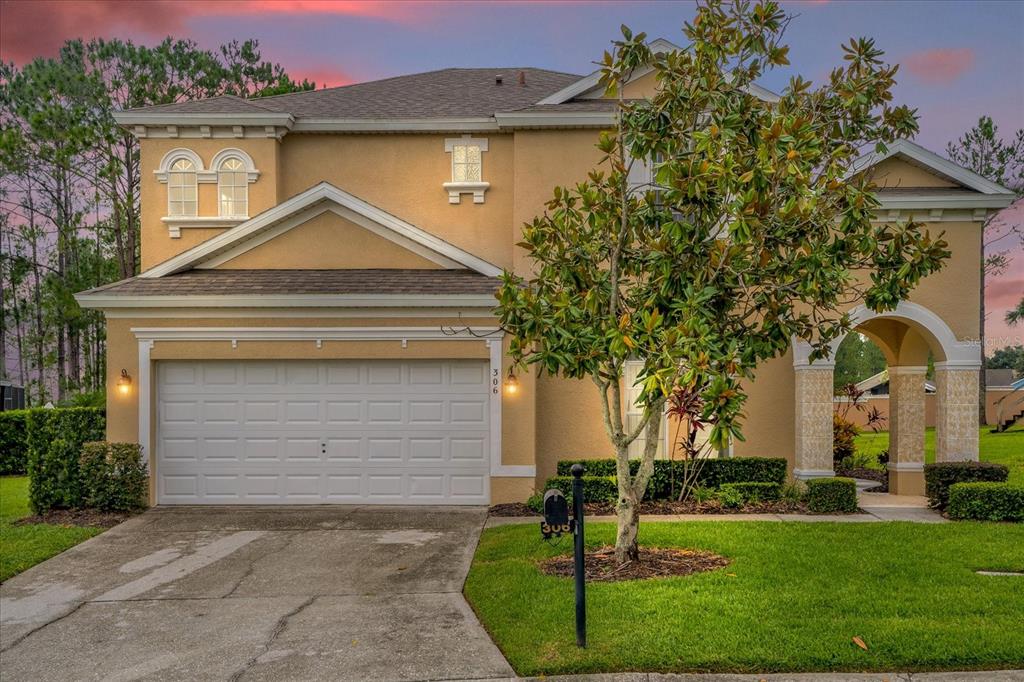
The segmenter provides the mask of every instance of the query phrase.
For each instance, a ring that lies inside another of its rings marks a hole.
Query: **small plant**
[[[716,491],[711,488],[703,486],[697,486],[692,489],[691,494],[693,500],[699,503],[706,503],[716,498]]]
[[[720,487],[720,491],[731,490],[737,491],[742,497],[744,503],[756,503],[768,501],[775,501],[779,499],[781,495],[781,486],[776,483],[754,482],[747,482],[745,483],[728,483],[724,484]]]
[[[851,460],[855,452],[855,439],[859,432],[859,428],[837,412],[833,414],[833,454],[834,462],[842,466],[842,462],[847,459]]]
[[[534,492],[527,500],[525,504],[531,510],[539,514],[543,512],[543,493],[539,492]]]
[[[745,502],[744,496],[742,492],[734,487],[725,485],[717,491],[716,497],[721,504],[727,508],[740,508]]]
[[[852,513],[857,511],[856,483],[852,478],[837,477],[833,478],[821,478],[811,479],[806,482],[808,509],[815,513]]]
[[[791,482],[782,486],[780,496],[783,501],[798,503],[804,500],[806,496],[806,486],[805,486],[798,482]]]

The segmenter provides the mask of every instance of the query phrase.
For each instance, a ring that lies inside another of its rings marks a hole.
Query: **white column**
[[[979,457],[978,405],[980,370],[974,367],[959,367],[945,363],[936,363],[936,461],[977,461]]]

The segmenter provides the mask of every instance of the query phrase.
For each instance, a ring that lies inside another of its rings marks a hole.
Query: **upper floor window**
[[[248,216],[248,170],[242,160],[236,157],[229,157],[221,161],[217,169],[218,177],[219,211],[220,216]]]
[[[445,151],[451,154],[451,181],[444,183],[444,187],[449,193],[449,203],[460,203],[461,195],[465,193],[472,194],[474,203],[483,203],[485,192],[490,185],[483,180],[482,153],[488,151],[488,140],[484,138],[473,138],[467,135],[460,138],[450,138],[445,140]]]
[[[168,180],[168,216],[196,216],[198,207],[197,184],[197,169],[195,164],[190,158],[179,158],[172,162],[167,174]]]

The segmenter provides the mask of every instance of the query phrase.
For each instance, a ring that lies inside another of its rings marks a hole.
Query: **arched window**
[[[248,172],[246,166],[238,157],[228,157],[223,160],[217,169],[218,175],[218,191],[220,199],[220,216],[248,216]]]
[[[195,164],[190,158],[178,158],[172,162],[167,174],[168,188],[168,216],[197,216],[197,169]]]

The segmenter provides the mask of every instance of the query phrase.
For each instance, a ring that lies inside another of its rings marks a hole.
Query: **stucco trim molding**
[[[220,166],[225,160],[233,158],[242,162],[247,174],[247,179],[250,184],[256,181],[260,175],[251,156],[242,149],[232,147],[223,149],[216,154],[211,161],[209,169],[200,174],[199,182],[218,182],[218,173]]]
[[[831,470],[796,469],[793,470],[793,475],[796,480],[806,481],[807,480],[817,478],[830,478],[836,476],[835,471]]]
[[[194,268],[229,254],[233,257],[245,252],[325,211],[329,210],[406,248],[417,248],[419,254],[446,268],[470,269],[491,277],[496,277],[503,273],[502,269],[353,195],[326,182],[322,182],[217,236],[162,263],[139,275],[143,278],[156,278]],[[272,235],[263,238],[269,230]]]
[[[183,158],[192,162],[194,166],[194,171],[197,177],[197,182],[202,181],[198,178],[205,172],[205,167],[202,159],[195,151],[182,147],[169,150],[162,158],[154,174],[158,181],[165,184],[169,181],[170,167],[176,161]]]
[[[887,144],[887,152],[880,154],[873,151],[863,155],[854,161],[846,177],[850,177],[895,156],[902,157],[915,165],[961,185],[987,195],[1004,195],[1015,196],[1010,190],[995,183],[972,171],[942,157],[927,149],[908,140],[903,139]]]
[[[496,303],[494,296],[490,294],[248,294],[222,295],[141,295],[107,294],[100,292],[93,294],[75,294],[76,301],[84,308],[109,310],[114,309],[179,309],[174,312],[161,312],[158,317],[177,316],[181,310],[270,308],[289,309],[295,308],[354,309],[370,310],[395,308],[420,310],[476,308],[475,316],[491,317]],[[439,314],[431,311],[432,316]]]
[[[976,343],[958,340],[953,332],[943,319],[926,307],[907,301],[900,301],[894,310],[877,313],[862,305],[853,308],[849,313],[852,328],[874,318],[885,318],[901,320],[909,323],[939,345],[945,356],[944,360],[936,363],[936,367],[955,367],[965,369],[981,369],[981,360],[980,349]],[[812,364],[809,359],[812,349],[810,344],[796,338],[792,340],[794,369],[831,368],[835,361],[819,360]],[[840,337],[831,342],[829,358],[834,358],[839,345],[844,337]]]
[[[437,327],[164,327],[134,327],[130,330],[138,340],[139,364],[139,441],[148,450],[152,438],[150,416],[153,391],[150,355],[154,344],[163,341],[229,341],[233,348],[243,341],[308,341],[319,345],[326,340],[373,341],[399,341],[403,343],[412,340],[439,340],[484,343],[489,350],[490,477],[534,478],[536,471],[534,465],[504,465],[501,460],[502,433],[501,418],[503,393],[502,389],[503,333],[498,327],[479,327],[450,331]]]
[[[198,216],[166,216],[161,218],[161,222],[167,225],[170,238],[180,238],[182,228],[231,228],[237,226],[249,218],[245,217]]]

